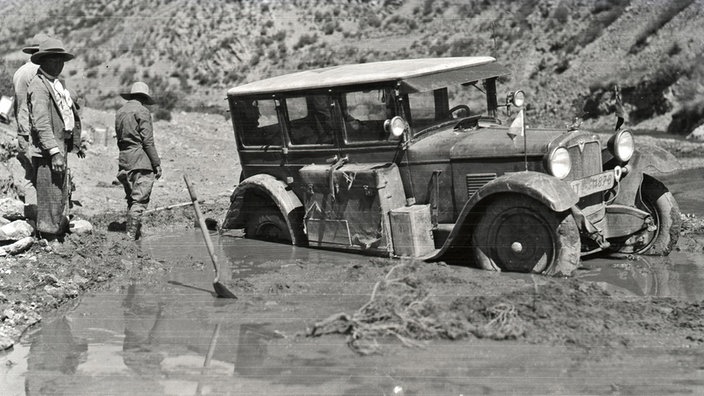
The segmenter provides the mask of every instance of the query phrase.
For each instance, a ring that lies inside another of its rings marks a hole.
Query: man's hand
[[[162,175],[162,168],[160,166],[156,166],[154,170],[155,174],[155,177],[158,181]]]
[[[82,159],[86,157],[85,150],[84,152],[81,148],[81,150],[79,150],[76,154],[78,158]]]
[[[51,168],[53,172],[64,172],[65,170],[65,162],[62,153],[59,152],[54,154],[51,157]]]

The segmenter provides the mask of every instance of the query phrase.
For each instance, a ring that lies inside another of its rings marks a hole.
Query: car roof
[[[229,89],[227,93],[229,97],[290,92],[383,83],[394,84],[404,93],[419,92],[476,80],[509,74],[508,69],[495,63],[497,59],[487,56],[479,57],[461,57],[406,59],[334,66],[286,74],[249,83]]]

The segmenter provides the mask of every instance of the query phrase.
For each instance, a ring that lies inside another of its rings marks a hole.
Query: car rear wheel
[[[548,275],[570,275],[579,264],[580,250],[579,232],[574,218],[568,213],[556,213],[544,205],[528,197],[513,195],[509,195],[498,198],[489,204],[473,231],[472,242],[475,259],[482,268],[498,268],[505,271],[544,273]]]
[[[661,183],[655,179],[645,176],[640,188],[638,201],[635,206],[649,213],[653,219],[655,227],[651,230],[644,230],[635,236],[631,236],[625,241],[612,241],[610,250],[626,254],[641,254],[667,256],[679,239],[681,223],[679,207],[671,192]]]
[[[253,213],[248,218],[245,231],[246,238],[277,242],[291,243],[292,239],[288,229],[287,223],[278,209],[270,206],[265,206],[254,209]]]

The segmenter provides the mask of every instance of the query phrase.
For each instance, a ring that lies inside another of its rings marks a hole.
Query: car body
[[[470,264],[489,269],[568,275],[578,266],[580,257],[599,252],[668,254],[679,235],[679,211],[672,195],[656,177],[677,167],[673,156],[657,147],[636,145],[629,130],[619,130],[607,139],[577,128],[554,129],[526,127],[522,91],[511,92],[500,102],[496,84],[510,73],[492,57],[472,57],[408,59],[337,66],[283,75],[230,88],[227,93],[242,171],[240,183],[233,193],[223,228],[244,228],[248,237],[282,240],[298,245],[342,249],[392,256],[410,256]]]

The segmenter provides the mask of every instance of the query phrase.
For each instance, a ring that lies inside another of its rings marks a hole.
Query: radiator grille
[[[599,173],[602,171],[602,167],[601,148],[599,143],[595,141],[584,143],[583,150],[580,150],[579,145],[575,145],[568,148],[568,149],[572,163],[572,169],[568,177],[568,180],[574,180]]]
[[[483,173],[479,174],[467,174],[466,177],[467,194],[467,198],[471,198],[478,190],[489,182],[496,178],[496,173]]]

